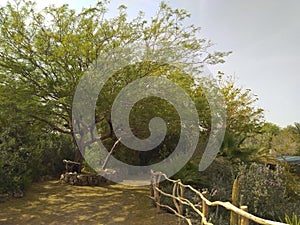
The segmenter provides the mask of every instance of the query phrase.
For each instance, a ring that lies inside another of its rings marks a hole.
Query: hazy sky
[[[265,109],[266,120],[277,124],[283,126],[296,122],[300,122],[300,15],[300,1],[296,0],[222,0],[172,0],[167,3],[173,7],[188,9],[192,16],[189,22],[202,27],[202,36],[212,40],[215,44],[214,49],[224,51],[234,51],[227,59],[225,64],[209,68],[213,71],[222,70],[225,74],[237,77],[239,85],[241,85],[245,88],[250,88],[259,98],[259,106]],[[110,13],[112,16],[116,11],[116,7],[121,4],[128,6],[128,12],[130,17],[134,17],[139,10],[145,11],[147,17],[153,15],[157,8],[160,1],[156,0],[111,0]],[[60,0],[38,1],[39,6],[44,6],[50,3],[60,4],[67,3],[73,8],[80,9],[94,4],[97,0]],[[6,1],[0,0],[2,6]]]

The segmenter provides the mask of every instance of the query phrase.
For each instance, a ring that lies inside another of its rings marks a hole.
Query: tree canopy
[[[60,156],[48,160],[52,162],[59,160],[63,157],[74,157],[74,161],[82,161],[83,157],[76,146],[72,115],[72,103],[77,86],[84,73],[92,68],[99,58],[104,58],[115,50],[121,49],[131,52],[133,63],[115,72],[114,76],[106,83],[98,97],[95,115],[96,127],[100,137],[91,140],[95,142],[102,140],[108,146],[112,146],[116,136],[111,128],[110,113],[113,102],[121,89],[138,78],[155,76],[168,78],[181,87],[190,95],[195,104],[199,114],[200,126],[204,128],[205,134],[201,137],[199,147],[201,152],[211,129],[211,117],[209,105],[201,85],[201,73],[204,65],[223,63],[225,58],[231,52],[211,52],[212,42],[202,37],[199,27],[186,24],[189,13],[181,9],[172,9],[166,3],[162,2],[157,12],[150,20],[146,20],[142,12],[134,19],[128,20],[126,6],[120,5],[118,15],[112,18],[106,18],[108,1],[100,1],[93,6],[83,9],[79,12],[72,9],[66,4],[60,7],[50,6],[38,11],[33,1],[19,0],[0,8],[0,107],[1,134],[0,138],[1,152],[9,153],[10,149],[14,149],[12,154],[23,154],[21,149],[26,149],[24,155],[35,156],[29,159],[22,157],[27,163],[34,158],[40,158],[48,151]],[[155,151],[143,154],[120,147],[121,151],[117,151],[116,156],[133,164],[146,164],[166,157],[177,143],[180,130],[180,119],[174,107],[164,100],[154,97],[141,100],[135,105],[130,116],[132,132],[141,139],[149,135],[148,122],[155,116],[161,116],[168,125],[168,135],[162,144],[157,147]],[[227,129],[229,134],[241,141],[257,130],[262,119],[262,110],[253,106],[257,99],[249,90],[238,89],[233,82],[223,77],[209,79],[219,83],[225,99],[227,111]],[[158,63],[161,58],[167,58],[169,64]],[[148,61],[146,55],[150,55],[158,61]],[[4,168],[7,164],[4,157],[1,162]],[[188,68],[189,73],[177,68]],[[88,148],[93,143],[82,143]],[[144,46],[142,51],[136,46]],[[44,158],[40,163],[46,163]]]
[[[1,83],[3,91],[10,93],[11,102],[15,102],[16,110],[35,121],[48,125],[53,132],[72,134],[71,107],[74,93],[79,80],[83,74],[100,55],[104,55],[115,48],[129,46],[136,42],[142,42],[156,54],[167,45],[172,48],[181,50],[174,55],[181,61],[188,60],[199,68],[205,63],[216,63],[223,62],[222,57],[229,53],[208,53],[211,42],[198,37],[199,28],[192,26],[185,26],[184,21],[189,15],[185,10],[173,9],[162,2],[156,15],[148,23],[141,12],[133,21],[127,21],[126,6],[119,6],[119,15],[111,19],[105,17],[107,2],[98,2],[95,6],[84,9],[80,12],[70,9],[67,4],[60,7],[49,6],[41,11],[37,11],[33,2],[23,0],[10,3],[0,9],[1,13],[0,19],[1,23],[0,48]],[[130,70],[124,69],[118,78],[124,81],[120,84],[126,84],[133,78],[145,76],[159,70],[168,70],[160,65],[151,66],[144,63]],[[104,105],[106,101],[111,101],[111,96],[103,95],[101,103],[101,110],[97,110],[96,121],[100,123],[107,120],[109,111]],[[184,80],[174,72],[173,77],[186,86],[194,86],[193,77]],[[113,81],[107,86],[108,90],[118,90],[117,83]],[[102,130],[103,139],[110,136],[112,132],[104,133],[108,126]]]

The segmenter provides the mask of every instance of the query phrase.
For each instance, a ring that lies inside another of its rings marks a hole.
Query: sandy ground
[[[103,187],[94,187],[72,186],[55,181],[46,181],[48,182],[37,183],[33,185],[23,198],[19,199],[12,199],[0,204],[0,225],[15,225],[22,224],[31,225],[50,224],[52,225],[57,224],[61,225],[68,224],[82,224],[87,225],[91,224],[108,225],[176,225],[178,221],[176,216],[162,212],[158,212],[151,204],[151,200],[146,196],[150,194],[148,186],[136,187],[120,185],[110,185]]]

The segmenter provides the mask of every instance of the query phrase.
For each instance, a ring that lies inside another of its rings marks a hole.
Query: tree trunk
[[[84,143],[82,143],[83,141],[83,137],[81,136],[78,144],[78,142],[77,142],[75,137],[74,134],[72,134],[73,140],[75,144],[76,148],[75,150],[74,161],[80,163],[81,165],[84,159],[84,151],[83,154],[82,154],[81,150],[82,152],[84,147]]]
[[[110,157],[113,153],[118,143],[120,142],[121,138],[119,138],[114,144],[107,156],[102,166],[103,171],[106,167],[108,163]]]
[[[78,147],[76,147],[74,159],[74,161],[80,163],[81,165],[84,159],[84,157],[83,157],[81,152]]]

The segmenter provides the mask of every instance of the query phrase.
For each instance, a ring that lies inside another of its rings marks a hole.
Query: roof
[[[300,164],[300,156],[281,156],[277,158],[279,161],[288,163],[289,164]]]

